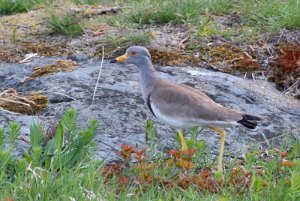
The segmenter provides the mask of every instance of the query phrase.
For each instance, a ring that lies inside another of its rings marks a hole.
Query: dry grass
[[[25,96],[20,94],[16,91],[12,89],[4,91],[0,95],[0,107],[6,110],[22,114],[26,114],[31,115],[35,114],[45,108],[48,102],[48,98],[41,92],[31,92],[30,94],[26,95]]]
[[[40,67],[36,67],[34,68],[32,74],[29,76],[32,78],[34,78],[38,77],[43,76],[57,72],[66,72],[73,71],[77,65],[78,64],[74,61],[68,60],[57,60],[55,64],[51,64],[44,66]]]

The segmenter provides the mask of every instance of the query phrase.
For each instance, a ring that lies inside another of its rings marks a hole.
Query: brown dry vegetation
[[[271,64],[272,68],[272,73],[270,79],[272,81],[276,83],[276,85],[279,89],[292,94],[294,93],[296,98],[300,98],[300,92],[298,88],[300,80],[300,46],[294,43],[289,43],[291,44],[285,43],[287,44],[279,44],[277,48],[276,49],[278,56]]]
[[[41,92],[32,92],[27,95],[23,95],[18,93],[18,92],[13,89],[9,89],[0,93],[0,108],[10,111],[22,114],[26,114],[31,115],[35,114],[45,108],[48,102],[48,98]]]
[[[40,67],[36,67],[34,68],[32,73],[30,77],[33,78],[34,78],[46,75],[57,72],[68,72],[74,70],[77,65],[77,63],[73,61],[69,60],[57,60],[55,64],[51,64],[44,66]]]

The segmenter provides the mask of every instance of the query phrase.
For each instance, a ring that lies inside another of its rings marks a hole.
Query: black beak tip
[[[109,62],[112,63],[117,63],[117,60],[115,59],[113,59]]]

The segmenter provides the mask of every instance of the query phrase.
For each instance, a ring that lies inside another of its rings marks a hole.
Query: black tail
[[[243,117],[243,119],[238,121],[236,122],[250,129],[255,129],[257,125],[257,121],[258,121],[262,120],[258,117],[245,114],[246,115],[241,116]]]

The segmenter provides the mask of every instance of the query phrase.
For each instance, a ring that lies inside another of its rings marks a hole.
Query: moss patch
[[[36,67],[34,68],[32,73],[30,77],[34,78],[38,77],[43,76],[57,72],[69,72],[74,70],[77,65],[77,63],[73,61],[69,60],[57,60],[55,64],[51,64],[41,67]]]
[[[210,63],[214,65],[221,70],[228,73],[235,74],[245,73],[249,72],[253,72],[261,69],[261,67],[260,63],[256,60],[255,55],[252,54],[241,50],[239,48],[227,43],[213,47],[208,51]]]
[[[37,113],[45,108],[48,102],[48,98],[41,92],[32,92],[28,95],[23,96],[23,95],[18,94],[15,90],[11,89],[1,93],[0,102],[0,107],[6,110],[22,114],[32,115]]]
[[[154,48],[148,48],[149,51],[151,55],[153,63],[165,66],[187,66],[185,65],[196,66],[200,61],[200,59],[192,55],[188,55],[183,52],[181,52],[177,50],[166,50]]]

